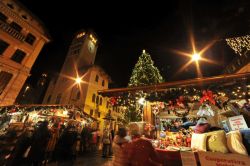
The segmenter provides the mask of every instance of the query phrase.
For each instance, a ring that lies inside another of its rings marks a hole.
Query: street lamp
[[[200,60],[201,58],[200,54],[198,53],[194,53],[192,56],[192,61],[196,61],[196,62]]]
[[[142,121],[143,123],[144,110],[143,111],[144,107],[143,107],[145,103],[145,98],[141,97],[138,101],[138,102],[142,107]]]
[[[139,104],[144,105],[145,99],[146,98],[140,98],[138,101]]]
[[[75,82],[72,87],[71,90],[69,101],[71,104],[72,93],[73,95],[73,90],[75,86],[75,84],[79,85],[76,87],[79,87],[81,82],[82,82],[82,79],[79,77],[78,77],[74,79],[75,81]]]
[[[79,84],[82,82],[81,78],[79,77],[78,76],[75,80],[76,83]]]

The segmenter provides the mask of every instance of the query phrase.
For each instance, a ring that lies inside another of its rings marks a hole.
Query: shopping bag
[[[29,146],[26,150],[23,156],[25,158],[27,158],[31,148],[31,146]]]

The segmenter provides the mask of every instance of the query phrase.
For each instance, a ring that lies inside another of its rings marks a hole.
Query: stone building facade
[[[21,4],[17,1],[9,0],[1,0],[0,3],[0,106],[13,104],[15,100],[27,78],[30,74],[31,69],[41,50],[45,44],[49,42],[49,36],[43,24],[40,20]]]

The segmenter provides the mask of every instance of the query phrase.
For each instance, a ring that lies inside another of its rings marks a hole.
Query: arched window
[[[93,113],[93,109],[90,110],[90,114],[92,117]]]
[[[105,85],[105,81],[103,79],[102,81],[102,86],[104,86]]]
[[[80,91],[78,91],[77,94],[76,99],[79,100],[80,98]]]
[[[92,96],[92,102],[95,103],[95,101],[96,95],[94,93]]]
[[[49,97],[47,99],[47,103],[49,103],[51,99],[51,95],[49,95]]]
[[[56,100],[56,104],[59,104],[62,96],[61,92],[59,95],[58,93]]]
[[[97,76],[96,74],[95,81],[98,82],[99,78],[98,74]]]
[[[102,97],[100,97],[100,103],[98,104],[102,105]]]
[[[99,104],[99,96],[96,96],[96,104]]]

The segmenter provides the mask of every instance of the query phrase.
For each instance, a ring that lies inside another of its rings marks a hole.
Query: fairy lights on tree
[[[160,73],[157,67],[154,66],[154,63],[152,59],[151,58],[150,54],[148,54],[144,49],[142,53],[142,54],[139,58],[139,59],[134,68],[132,72],[128,86],[131,87],[149,85],[163,82],[163,78]]]
[[[132,72],[128,86],[131,87],[142,86],[155,84],[163,82],[163,78],[160,73],[157,67],[154,66],[154,63],[150,55],[144,49],[141,55]],[[124,99],[124,96],[121,100],[129,102],[131,104],[128,104],[127,111],[124,112],[124,118],[127,122],[136,121],[141,121],[142,119],[143,114],[142,113],[143,109],[143,105],[138,103],[139,98],[146,98],[147,96],[148,95],[142,92],[138,92],[134,94],[128,94]]]

